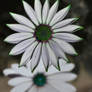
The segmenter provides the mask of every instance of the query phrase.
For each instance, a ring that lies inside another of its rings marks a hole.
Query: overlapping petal
[[[49,24],[56,13],[58,9],[59,1],[57,0],[54,4],[50,9],[48,15],[46,22],[48,24]]]
[[[35,9],[35,13],[36,11],[37,18],[40,23],[42,23],[42,5],[40,1],[41,0],[35,0],[35,6],[34,4],[35,8],[34,6]]]
[[[31,38],[33,35],[32,33],[16,33],[14,34],[13,34],[7,37],[4,41],[6,41],[6,42],[15,44],[27,39]]]
[[[68,33],[55,33],[57,34],[53,34],[53,37],[63,40],[67,42],[74,42],[72,43],[76,42],[78,42],[83,39],[75,35]]]
[[[43,7],[42,13],[42,17],[43,23],[45,23],[48,15],[49,9],[49,2],[50,1],[46,0]]]
[[[50,25],[52,26],[57,23],[57,22],[62,21],[69,11],[70,7],[70,5],[65,8],[56,13],[52,20],[51,19]]]
[[[29,27],[34,28],[35,28],[34,24],[28,19],[25,17],[21,15],[13,13],[10,13],[11,15],[18,23],[23,24]]]
[[[32,45],[27,48],[23,55],[21,59],[20,66],[22,66],[28,63],[29,62],[28,59],[29,61],[32,57],[32,55],[35,49],[38,44],[39,43],[35,41]]]
[[[72,47],[73,46],[68,43],[64,41],[59,39],[53,38],[54,42],[55,40],[56,42],[62,49],[65,53],[73,55],[77,55],[76,51],[74,51],[76,50]]]
[[[68,25],[76,21],[77,20],[79,19],[77,18],[68,18],[70,19],[66,19],[59,22],[52,26],[52,29],[57,29]]]
[[[67,25],[67,26],[56,29],[52,30],[55,32],[67,32],[71,33],[81,29],[83,28],[81,26],[73,25]]]
[[[7,24],[8,27],[13,30],[17,32],[22,32],[27,33],[31,32],[31,33],[35,31],[31,28],[21,24]]]
[[[35,40],[34,38],[30,39],[24,41],[20,43],[14,47],[13,48],[10,53],[10,55],[18,55],[24,52],[26,48],[30,46]]]
[[[35,11],[33,9],[27,2],[23,1],[23,3],[25,11],[31,20],[34,24],[39,25]]]

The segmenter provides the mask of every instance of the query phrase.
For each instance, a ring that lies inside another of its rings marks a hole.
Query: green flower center
[[[35,85],[40,87],[45,85],[46,83],[46,76],[44,74],[40,73],[38,73],[38,74],[34,76],[33,81],[33,82]]]
[[[49,26],[42,24],[37,27],[34,35],[38,41],[43,42],[47,42],[50,38],[51,40],[52,34],[52,32],[50,26]]]

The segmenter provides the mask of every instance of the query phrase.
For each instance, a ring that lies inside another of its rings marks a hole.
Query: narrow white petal
[[[34,74],[37,74],[38,72],[42,73],[45,73],[45,69],[43,63],[42,58],[40,58],[40,61],[34,72]]]
[[[51,65],[48,70],[48,72],[46,72],[47,77],[48,76],[51,75],[55,73],[59,73],[61,71],[57,71],[59,70],[57,69],[52,65]]]
[[[46,0],[43,7],[42,15],[43,23],[45,23],[48,15],[49,9],[49,2],[50,1]]]
[[[17,45],[11,50],[10,55],[17,55],[23,53],[26,49],[28,47],[36,40],[33,38],[31,39],[29,39],[22,42]]]
[[[34,52],[32,58],[30,62],[31,62],[31,70],[34,71],[34,70],[39,63],[41,55],[41,51],[42,45],[43,44],[39,43]]]
[[[60,92],[58,90],[51,85],[49,84],[48,84],[43,87],[38,89],[38,92]]]
[[[12,64],[11,67],[13,69],[17,69],[19,65],[17,64]]]
[[[64,41],[59,39],[53,38],[54,41],[56,41],[56,43],[60,46],[62,50],[68,54],[75,55],[77,55],[76,51],[74,51],[76,50],[72,47],[73,46],[68,43]]]
[[[3,72],[5,76],[11,75],[14,74],[18,74],[18,73],[11,69],[5,69]]]
[[[37,18],[37,17],[34,10],[33,9],[27,2],[23,1],[23,3],[25,11],[31,20],[34,24],[39,25]]]
[[[42,6],[40,0],[35,0],[35,6],[34,4],[35,8],[35,11],[39,22],[42,23]]]
[[[24,67],[19,67],[19,65],[17,64],[13,64],[11,67],[11,69],[5,69],[3,72],[5,76],[13,75],[17,75],[29,77],[30,76],[31,78],[32,75],[30,70],[27,69],[29,68],[27,68],[23,66]]]
[[[31,85],[30,82],[25,82],[27,83],[24,83],[13,88],[10,92],[25,92],[29,89]]]
[[[59,92],[62,92],[60,91],[64,92],[76,92],[76,88],[72,85],[67,83],[62,82],[59,80],[55,81],[57,80],[49,80],[49,83],[58,90],[59,90]]]
[[[38,91],[37,87],[33,85],[32,88],[31,86],[27,92],[38,92]]]
[[[54,4],[49,11],[46,23],[49,24],[56,13],[58,9],[59,1],[57,0]]]
[[[69,72],[73,70],[75,66],[73,63],[68,63],[64,60],[63,59],[59,59],[59,63],[61,71],[62,72]]]
[[[47,50],[46,45],[47,44],[43,43],[42,48],[42,59],[46,70],[48,68],[49,64],[49,56]]]
[[[27,39],[31,38],[33,35],[34,34],[28,33],[16,33],[14,34],[13,34],[7,37],[4,41],[6,42],[15,44]]]
[[[50,23],[50,26],[52,26],[58,22],[63,20],[66,16],[70,9],[70,5],[65,8],[61,10],[57,13],[55,15]]]
[[[67,33],[55,33],[57,34],[53,34],[53,37],[63,40],[67,42],[79,42],[82,38],[79,37],[73,34]]]
[[[63,27],[72,23],[76,21],[77,20],[79,19],[77,18],[69,18],[71,19],[66,19],[57,23],[53,26],[52,25],[52,29],[57,29]]]
[[[25,65],[27,63],[28,59],[31,59],[32,54],[34,50],[38,43],[38,42],[35,41],[31,46],[27,48],[23,55],[21,59],[20,66]]]
[[[19,77],[11,79],[8,83],[10,86],[16,86],[20,84],[25,84],[25,82],[30,82],[30,87],[32,83],[32,82],[30,78],[22,77]]]
[[[21,67],[18,66],[17,68],[13,68],[14,71],[18,73],[16,74],[22,75],[20,76],[31,77],[32,76],[31,72],[28,68],[23,66]]]
[[[52,31],[57,32],[76,32],[74,31],[79,30],[83,28],[81,26],[73,25],[69,25],[61,28],[55,29]]]
[[[30,20],[23,16],[18,14],[12,13],[10,13],[11,15],[18,23],[23,24],[34,29],[36,27],[34,25]]]
[[[50,44],[51,47],[55,53],[57,57],[58,58],[62,58],[66,60],[67,62],[68,60],[64,52],[59,46],[59,44],[58,46],[56,42],[51,40],[50,42],[49,40]],[[55,48],[56,48],[56,49],[55,50]]]
[[[34,32],[34,30],[24,25],[18,24],[7,24],[8,27],[13,30],[17,32],[29,32],[27,33],[31,32]]]
[[[67,64],[63,66],[59,65],[61,66],[61,71],[63,72],[72,71],[74,68],[75,67],[74,64]]]
[[[72,73],[64,73],[60,72],[62,73],[58,73],[48,76],[48,79],[54,81],[58,81],[62,83],[62,82],[66,82],[75,80],[77,77],[77,75]]]
[[[51,61],[52,65],[54,65],[57,69],[58,67],[58,63],[57,58],[55,54],[47,42],[46,46],[48,50],[49,56],[49,60]]]

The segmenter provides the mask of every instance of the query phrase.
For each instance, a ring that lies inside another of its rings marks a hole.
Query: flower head
[[[9,36],[5,39],[6,42],[14,44],[18,44],[11,50],[10,55],[18,55],[23,53],[23,55],[21,59],[20,66],[26,65],[29,62],[31,62],[31,67],[33,71],[39,63],[41,57],[43,60],[43,62],[46,69],[52,64],[53,65],[57,68],[59,67],[58,64],[58,58],[61,58],[67,61],[68,61],[67,57],[66,57],[65,53],[72,55],[76,54],[77,55],[76,51],[74,49],[71,44],[67,43],[69,42],[74,43],[72,42],[77,42],[81,40],[81,38],[73,34],[71,34],[77,30],[82,29],[83,27],[76,25],[71,24],[79,18],[74,18],[64,19],[68,12],[70,8],[70,5],[63,9],[57,12],[59,3],[59,0],[58,0],[53,4],[51,8],[49,6],[49,0],[46,0],[42,8],[42,5],[40,1],[41,0],[35,0],[34,7],[34,11],[33,9],[27,2],[23,1],[24,8],[29,18],[29,19],[21,15],[13,13],[10,13],[11,15],[19,24],[7,24],[8,27],[13,30],[19,33],[15,33]]]
[[[9,80],[8,84],[10,84],[8,85],[15,87],[10,91],[13,92],[49,92],[47,91],[52,92],[76,92],[76,88],[72,85],[69,83],[68,82],[75,80],[77,76],[75,75],[77,74],[71,73],[70,72],[73,68],[74,70],[74,64],[70,63],[71,64],[67,64],[64,60],[60,59],[60,67],[61,71],[58,71],[55,67],[51,66],[50,65],[49,70],[50,71],[46,72],[42,62],[42,59],[39,64],[33,73],[31,72],[29,64],[27,64],[27,67],[23,67],[25,66],[19,68],[18,65],[19,64],[12,64],[11,68],[7,69],[4,70],[4,74],[7,76],[11,77],[13,79]]]

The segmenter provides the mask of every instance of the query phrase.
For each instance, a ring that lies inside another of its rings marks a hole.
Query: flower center
[[[40,87],[45,85],[46,83],[46,76],[44,74],[40,73],[38,73],[38,74],[34,76],[33,81],[33,82],[35,85]]]
[[[37,40],[41,42],[47,42],[50,38],[51,40],[52,34],[52,32],[50,26],[49,26],[42,24],[40,25],[36,28],[35,34],[34,34]]]

